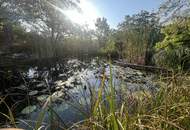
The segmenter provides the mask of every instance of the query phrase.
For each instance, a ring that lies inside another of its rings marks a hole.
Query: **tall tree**
[[[107,19],[105,18],[98,18],[96,21],[95,25],[96,27],[96,34],[99,44],[101,48],[105,47],[105,45],[108,40],[108,39],[110,32],[110,28],[108,22],[107,24]]]
[[[10,18],[14,19],[14,21],[19,21],[23,25],[29,29],[34,32],[37,32],[46,39],[46,42],[50,43],[47,51],[49,51],[49,55],[52,56],[57,56],[59,55],[57,49],[59,49],[59,44],[63,41],[64,37],[69,35],[73,31],[73,27],[71,22],[63,13],[65,9],[73,8],[77,8],[78,10],[77,4],[78,0],[29,0],[31,1],[25,0],[12,0],[14,1],[6,0],[2,0],[2,5],[7,9],[10,14]]]
[[[153,55],[153,48],[157,41],[158,42],[160,39],[160,29],[159,20],[155,13],[150,13],[146,11],[142,11],[138,14],[137,14],[130,16],[126,16],[124,21],[118,26],[120,33],[123,34],[122,38],[124,43],[125,43],[126,52],[125,54],[128,60],[129,60],[132,62],[138,62],[138,59],[145,59],[145,64],[152,64],[151,60]]]

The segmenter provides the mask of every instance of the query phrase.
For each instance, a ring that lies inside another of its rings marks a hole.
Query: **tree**
[[[184,20],[176,21],[173,23],[169,25],[168,25],[162,29],[162,33],[166,36],[165,37],[163,41],[156,44],[156,48],[158,52],[156,56],[157,62],[159,65],[174,69],[174,70],[189,69],[190,63],[190,23],[190,19],[186,20],[185,18]]]
[[[6,46],[6,48],[10,47],[10,45],[12,45],[14,39],[13,38],[12,23],[14,23],[14,20],[11,19],[12,16],[10,12],[8,11],[7,6],[3,1],[0,1],[0,27],[1,25],[0,30],[2,32],[1,35],[3,44],[7,45]]]
[[[145,64],[152,64],[152,61],[151,61],[153,54],[153,48],[155,44],[155,43],[159,41],[161,37],[160,33],[160,29],[159,20],[155,13],[150,13],[146,11],[142,11],[138,14],[137,14],[130,16],[128,15],[126,16],[124,21],[118,25],[118,26],[120,33],[121,38],[119,39],[122,39],[125,45],[125,57],[131,62],[138,62],[138,59],[145,59]]]
[[[73,25],[69,19],[65,16],[63,12],[65,9],[74,8],[78,9],[77,4],[78,0],[48,0],[29,0],[31,1],[25,0],[12,0],[14,1],[6,0],[2,0],[0,4],[9,12],[8,18],[20,23],[22,26],[30,30],[30,31],[38,33],[43,39],[47,39],[45,41],[49,47],[47,48],[49,52],[49,56],[59,56],[60,45],[66,36],[72,34],[74,26],[73,28],[72,24]],[[12,23],[9,25],[13,25]]]
[[[159,9],[159,13],[162,18],[163,23],[164,22],[167,22],[177,18],[181,18],[188,17],[190,14],[190,1],[188,0],[167,0],[165,1],[161,4],[161,5]]]
[[[96,21],[95,25],[96,27],[96,34],[100,47],[101,48],[105,47],[106,42],[107,43],[110,32],[110,28],[107,22],[107,19],[105,18],[98,18]]]

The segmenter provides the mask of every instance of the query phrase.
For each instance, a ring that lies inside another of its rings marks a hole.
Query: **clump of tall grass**
[[[147,129],[153,130],[164,129],[172,129],[170,130],[176,129],[185,130],[190,129],[190,76],[186,74],[180,74],[174,75],[170,77],[162,77],[157,81],[160,86],[159,90],[155,93],[151,95],[149,92],[144,91],[142,92],[121,94],[123,99],[126,99],[119,102],[117,100],[117,95],[112,82],[112,74],[111,74],[109,86],[109,91],[104,92],[105,86],[105,74],[104,74],[101,85],[98,92],[98,96],[93,99],[94,103],[93,103],[91,116],[86,120],[72,127],[77,127],[77,129],[108,130],[131,130],[138,129],[142,130]]]
[[[16,122],[15,121],[14,114],[13,114],[11,109],[5,101],[5,98],[7,97],[0,97],[0,105],[4,105],[5,106],[5,110],[6,108],[8,112],[7,113],[9,114],[2,113],[0,110],[0,115],[1,117],[5,117],[8,121],[8,125],[9,124],[15,127],[16,127]]]

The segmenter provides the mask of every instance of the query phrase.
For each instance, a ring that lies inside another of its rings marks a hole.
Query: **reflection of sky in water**
[[[90,103],[91,91],[95,91],[96,96],[98,93],[98,89],[101,83],[102,77],[101,78],[103,68],[95,66],[95,62],[90,64],[94,66],[93,67],[89,67],[85,69],[82,69],[80,73],[79,71],[74,72],[74,75],[68,78],[66,82],[67,85],[70,85],[74,87],[73,89],[69,89],[68,92],[71,98],[67,101],[62,101],[58,103],[53,103],[53,108],[57,114],[61,117],[62,120],[68,123],[76,122],[82,120],[80,119],[84,119],[84,114],[78,109],[81,109],[87,113],[90,111]],[[125,81],[121,78],[118,77],[128,72],[129,73],[133,73],[135,76],[136,72],[135,71],[130,69],[131,68],[123,68],[116,66],[113,65],[112,68],[113,80],[112,82],[114,87],[116,87],[115,89],[120,91],[121,86],[125,87],[124,92],[126,89],[126,85],[129,90],[135,91],[139,90],[143,87],[144,88],[149,88],[146,86],[151,86],[151,82],[147,82],[144,84],[140,84],[124,82]],[[110,72],[110,68],[108,64],[105,69],[106,80],[105,85],[109,86]],[[35,112],[31,113],[28,117],[30,117],[28,118],[34,120],[38,117],[40,110],[40,106],[39,109]],[[31,68],[28,73],[28,75],[31,79],[33,76],[34,78],[37,73],[36,68],[34,69]],[[74,85],[73,82],[76,79],[82,83],[83,84]],[[65,81],[60,80],[56,82],[59,84],[62,86]],[[105,91],[109,91],[109,88],[110,87],[106,87]],[[47,112],[46,117],[48,117],[49,116]],[[124,76],[128,76],[128,73],[127,75]]]
[[[101,68],[98,68],[94,70],[87,69],[82,72],[76,76],[76,78],[80,78],[82,83],[82,85],[80,85],[74,88],[69,91],[70,93],[74,98],[76,101],[76,98],[85,97],[89,97],[90,95],[90,90],[88,89],[92,89],[97,92],[98,92],[98,88],[100,87],[101,83],[102,77],[100,77],[101,73]],[[115,75],[117,74],[115,72],[117,68],[113,66],[112,70],[113,76],[113,82],[112,80],[113,86],[119,86],[121,84],[121,80],[118,80]],[[106,80],[105,83],[106,86],[109,86],[110,73],[110,69],[108,65],[105,69]],[[87,89],[84,89],[85,88]]]
[[[78,110],[75,108],[80,108],[87,113],[88,112],[90,111],[90,89],[92,89],[96,91],[96,95],[97,94],[99,86],[100,86],[102,77],[100,77],[102,69],[102,68],[91,69],[87,68],[87,69],[84,70],[84,69],[80,72],[76,72],[75,75],[69,78],[68,77],[67,84],[71,84],[74,79],[80,80],[82,84],[80,85],[75,86],[72,90],[71,88],[68,93],[69,93],[71,97],[70,102],[68,105],[66,102],[58,103],[59,104],[54,103],[53,108],[63,120],[67,122],[71,122],[69,123],[78,121],[84,118],[84,115]],[[40,110],[39,108],[37,111],[32,113],[29,115],[29,119],[36,120],[37,116],[38,117]],[[108,86],[109,81],[108,80],[110,76],[109,70],[110,72],[109,66],[107,66],[105,70],[105,73],[107,78],[106,82],[106,86]],[[36,70],[31,68],[28,73],[28,76],[31,78],[35,77],[35,75],[37,72]],[[119,81],[113,76],[113,84],[119,84]],[[116,75],[115,74],[115,67],[113,67],[113,75]],[[61,85],[61,81],[56,82]],[[47,112],[46,117],[46,118],[49,116]]]
[[[29,78],[34,78],[36,76],[37,72],[35,68],[30,68],[27,75],[28,75]]]

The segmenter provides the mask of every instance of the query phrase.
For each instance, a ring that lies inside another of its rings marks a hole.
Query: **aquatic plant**
[[[105,130],[103,129],[115,130],[119,129],[126,130],[141,129],[139,130],[148,129],[152,130],[163,129],[178,129],[183,130],[190,129],[190,91],[190,79],[189,74],[180,73],[176,74],[166,77],[161,76],[156,81],[160,86],[158,91],[153,94],[147,91],[141,91],[133,93],[127,92],[127,90],[123,90],[121,85],[122,92],[121,90],[119,94],[121,98],[118,103],[118,92],[116,91],[112,81],[113,80],[112,68],[110,64],[110,74],[109,83],[107,87],[105,83],[106,81],[105,70],[103,73],[101,84],[98,90],[98,94],[94,89],[90,89],[90,100],[91,104],[89,114],[85,115],[85,119],[73,124],[72,126],[68,126],[66,122],[62,121],[61,119],[52,106],[52,99],[51,95],[44,104],[38,118],[35,122],[35,127],[30,127],[35,130],[40,129],[44,127],[52,129],[80,129]],[[14,123],[16,119],[12,115],[10,110],[10,114],[5,116],[9,119],[10,123],[15,127],[17,127],[16,123]],[[50,122],[49,125],[44,123],[45,114],[46,112],[50,113],[48,117]],[[83,107],[78,107],[74,105],[72,106],[82,113],[85,113],[86,109]],[[1,103],[5,103],[3,99],[1,99]]]

